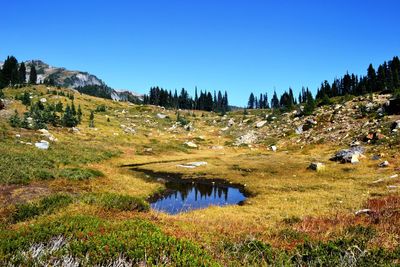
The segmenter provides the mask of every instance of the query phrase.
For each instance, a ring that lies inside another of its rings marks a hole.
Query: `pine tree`
[[[255,98],[253,93],[251,93],[248,101],[248,105],[247,108],[250,109],[254,109],[255,105]]]
[[[367,77],[368,79],[367,88],[369,92],[372,92],[376,90],[376,74],[375,70],[372,65],[373,64],[370,64],[367,71]]]
[[[271,100],[271,108],[276,109],[278,109],[280,106],[278,97],[276,92],[274,89],[274,93],[273,96]]]
[[[29,78],[29,83],[32,84],[36,84],[37,82],[37,74],[36,69],[34,65],[32,65],[31,68]]]
[[[19,83],[24,84],[26,83],[26,67],[24,63],[25,62],[21,62],[19,69]]]
[[[307,97],[306,102],[304,108],[304,114],[307,115],[311,115],[313,112],[315,108],[316,104],[311,92],[309,90],[307,93]]]
[[[3,87],[7,86],[12,85],[18,84],[19,77],[18,72],[18,62],[16,58],[12,56],[8,56],[3,65],[2,69],[2,73]]]
[[[95,127],[94,124],[94,113],[95,112],[91,111],[89,119],[89,126],[90,128],[94,128]]]
[[[78,109],[77,113],[78,123],[80,124],[82,120],[82,116],[83,114],[81,108],[80,104],[79,106],[78,104]]]

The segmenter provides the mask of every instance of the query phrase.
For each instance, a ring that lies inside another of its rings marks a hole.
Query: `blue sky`
[[[257,1],[214,0],[104,1],[78,0],[60,1],[43,0],[33,1],[14,0],[1,2],[1,17],[0,58],[4,59],[8,55],[15,55],[18,60],[41,59],[52,65],[90,72],[98,76],[113,88],[122,88],[144,93],[152,86],[160,86],[169,89],[187,88],[191,93],[196,85],[200,89],[228,91],[231,104],[242,106],[246,104],[250,92],[256,93],[267,92],[271,96],[275,87],[279,94],[291,87],[297,92],[304,85],[315,91],[323,79],[331,80],[347,71],[364,75],[369,63],[376,65],[400,53],[400,21],[399,16],[400,0],[347,0],[327,1],[307,0]]]

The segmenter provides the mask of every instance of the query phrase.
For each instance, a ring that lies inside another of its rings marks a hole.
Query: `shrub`
[[[53,212],[61,208],[68,206],[73,201],[71,196],[63,194],[57,194],[42,198],[39,202],[35,203],[28,203],[20,204],[16,205],[16,209],[11,219],[15,222],[22,221],[35,217],[42,214],[48,214]]]
[[[97,106],[95,111],[98,112],[105,112],[106,110],[106,106],[103,104]]]
[[[85,201],[90,204],[97,204],[107,209],[111,210],[130,211],[134,211],[145,212],[149,210],[149,204],[145,201],[143,199],[127,195],[123,195],[112,193],[106,193],[102,194],[94,194],[86,196]]]
[[[122,222],[118,221],[112,222],[89,216],[70,216],[60,217],[57,221],[26,225],[16,230],[0,229],[0,265],[5,266],[55,266],[67,259],[79,266],[121,266],[117,259],[122,259],[127,263],[121,265],[128,266],[218,266],[216,262],[202,249],[191,242],[177,239],[166,235],[159,228],[147,221],[140,219],[129,220]],[[30,247],[41,247],[38,255],[29,254]],[[55,244],[54,240],[62,240]]]
[[[72,180],[86,180],[92,178],[99,177],[103,177],[104,175],[101,171],[97,170],[90,169],[72,168],[65,168],[67,169],[62,169],[58,172],[58,176],[64,178],[66,178]]]

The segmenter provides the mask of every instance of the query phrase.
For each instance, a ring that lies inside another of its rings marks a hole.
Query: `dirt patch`
[[[49,188],[42,185],[0,185],[0,201],[3,206],[25,202],[30,200],[39,198],[46,195],[48,195],[52,192]]]

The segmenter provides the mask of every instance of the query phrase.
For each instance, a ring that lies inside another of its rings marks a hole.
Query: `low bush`
[[[48,214],[53,212],[61,208],[68,206],[73,200],[71,196],[63,194],[54,194],[56,195],[51,195],[42,199],[38,202],[20,204],[16,205],[16,209],[11,219],[15,222],[22,221],[44,214]]]
[[[93,217],[80,215],[60,218],[56,221],[23,226],[16,230],[0,229],[0,266],[29,266],[56,265],[66,259],[75,266],[138,266],[215,266],[219,266],[205,251],[189,241],[180,240],[166,235],[158,228],[147,221],[138,219],[121,222],[110,222]],[[29,252],[34,251],[38,253]]]
[[[101,171],[97,170],[90,169],[76,168],[67,168],[59,170],[58,175],[60,177],[65,178],[71,180],[75,180],[79,181],[81,180],[85,180],[98,177],[103,177],[104,175]]]
[[[112,193],[104,193],[102,194],[92,194],[85,197],[85,202],[91,204],[96,204],[101,206],[106,209],[112,210],[129,211],[134,211],[145,212],[149,210],[149,204],[145,201],[143,199],[127,195],[123,195]]]

